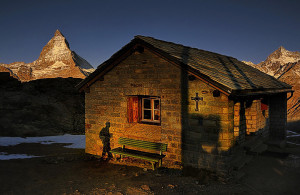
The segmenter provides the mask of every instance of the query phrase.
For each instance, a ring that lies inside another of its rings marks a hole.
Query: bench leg
[[[162,165],[162,159],[160,159],[159,163],[159,167],[163,166]]]
[[[152,168],[154,172],[155,169],[155,162],[150,162],[152,163]]]

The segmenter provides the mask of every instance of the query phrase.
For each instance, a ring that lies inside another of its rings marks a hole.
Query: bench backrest
[[[120,137],[118,141],[118,143],[122,145],[134,147],[141,148],[145,149],[158,151],[162,152],[166,152],[167,150],[167,144],[162,143],[158,143],[145,141],[132,139],[128,138],[124,138]]]

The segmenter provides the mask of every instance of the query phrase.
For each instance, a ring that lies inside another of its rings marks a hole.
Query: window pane
[[[144,99],[144,108],[149,109],[151,109],[151,100],[149,99]]]
[[[144,119],[148,119],[151,120],[151,110],[144,110]]]
[[[155,110],[154,113],[154,120],[160,120],[160,111],[159,110]]]
[[[160,107],[159,102],[161,101],[157,100],[154,100],[154,109],[160,109]]]

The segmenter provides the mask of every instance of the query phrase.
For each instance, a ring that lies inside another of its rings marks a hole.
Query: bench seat
[[[127,148],[123,149],[121,147],[111,150],[110,152],[114,154],[117,154],[125,156],[139,158],[145,160],[147,160],[153,162],[159,162],[165,155],[156,154],[152,153],[149,153],[141,151],[136,150],[128,149]]]
[[[124,156],[142,159],[145,160],[150,161],[152,165],[153,171],[155,168],[155,164],[158,163],[160,167],[162,164],[162,159],[166,156],[161,152],[165,152],[167,149],[167,144],[151,142],[141,140],[137,140],[128,138],[124,138],[120,137],[118,141],[118,143],[123,146],[111,150],[110,152],[115,155],[117,154],[121,156],[121,160],[123,156]],[[145,151],[136,150],[136,148],[139,148],[148,150],[152,150],[155,151],[160,153],[156,153],[144,152]],[[132,147],[135,149],[130,149],[126,148],[126,146]]]

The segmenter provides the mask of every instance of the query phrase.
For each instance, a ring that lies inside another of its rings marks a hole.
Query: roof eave
[[[286,93],[293,92],[295,91],[291,89],[293,88],[286,88],[282,89],[260,89],[238,90],[233,90],[231,94],[231,96],[240,97],[251,96],[268,95],[272,95],[282,93]]]
[[[133,52],[134,51],[129,49],[137,42],[136,39],[133,39],[133,40],[124,46],[118,51],[115,53],[107,60],[98,66],[96,70],[92,73],[76,86],[77,89],[81,92],[86,88],[87,88],[90,86],[100,78],[100,77],[104,75],[100,73],[103,73],[107,69],[110,65],[114,63],[114,61],[124,55],[124,54]],[[115,64],[117,64],[116,62]]]

